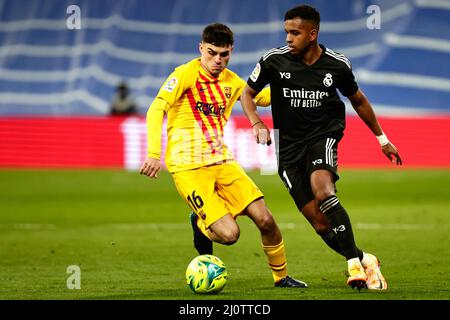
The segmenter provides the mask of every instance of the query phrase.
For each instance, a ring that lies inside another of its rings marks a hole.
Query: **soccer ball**
[[[227,281],[228,273],[227,275],[227,270],[222,260],[215,256],[211,255],[201,255],[196,257],[191,261],[186,270],[186,282],[193,292],[200,294],[211,294],[220,292],[224,287]]]

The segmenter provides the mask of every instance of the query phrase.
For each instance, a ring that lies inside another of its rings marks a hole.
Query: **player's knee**
[[[259,220],[258,226],[260,230],[264,233],[266,233],[276,229],[276,225],[275,221],[273,217],[270,213],[266,213],[268,214],[264,214]]]
[[[316,192],[315,197],[315,199],[319,202],[323,201],[331,196],[335,195],[335,192],[333,190],[325,189],[324,190],[320,190]]]
[[[222,240],[224,245],[231,245],[237,242],[238,240],[240,235],[238,231],[237,233],[230,233],[223,236]]]
[[[236,243],[239,238],[240,234],[240,231],[238,227],[234,228],[231,228],[227,230],[224,230],[221,235],[222,241],[223,244],[227,245],[231,245],[235,243]]]

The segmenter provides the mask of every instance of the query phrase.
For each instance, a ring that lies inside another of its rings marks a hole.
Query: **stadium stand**
[[[53,0],[0,0],[0,116],[25,115],[107,115],[115,86],[124,79],[129,85],[143,115],[165,78],[174,67],[196,56],[199,35],[204,25],[217,21],[229,24],[235,32],[236,44],[230,68],[246,79],[255,63],[266,50],[284,44],[283,13],[299,1],[241,0],[220,1],[170,0],[162,1],[116,0],[107,2],[102,0],[69,1]],[[344,0],[334,2],[319,0],[309,2],[320,10],[322,17],[320,41],[329,47],[348,56],[361,86],[381,114],[416,115],[450,113],[450,1],[400,0],[382,0],[378,1]],[[373,3],[381,9],[381,29],[368,29],[367,22],[372,13],[366,10]],[[72,4],[80,8],[80,29],[68,29],[67,22],[73,14],[66,9]]]
[[[215,1],[193,0],[0,0],[0,151],[0,167],[79,168],[102,167],[138,169],[146,155],[147,139],[145,113],[161,85],[173,68],[197,56],[200,34],[206,23],[219,22],[228,24],[235,32],[235,49],[229,68],[246,79],[263,53],[272,48],[284,45],[283,16],[285,11],[301,2],[290,0],[239,0]],[[380,121],[391,139],[400,149],[405,166],[450,168],[450,1],[434,0],[345,0],[335,1],[317,0],[307,2],[320,9],[322,20],[319,41],[350,58],[358,83],[373,104]],[[269,174],[276,172],[275,145],[266,148],[255,144],[246,118],[237,102],[225,133],[225,142],[245,169],[258,169]],[[389,165],[372,134],[348,106],[347,131],[340,147],[340,165],[375,167]],[[131,96],[138,104],[138,114],[131,117],[109,117],[110,106],[117,85],[123,81],[129,85]],[[270,126],[271,119],[268,107],[264,117]],[[376,20],[377,7],[380,11],[380,20]],[[163,134],[163,148],[167,137]]]

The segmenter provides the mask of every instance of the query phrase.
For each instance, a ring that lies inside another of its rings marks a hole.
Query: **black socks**
[[[339,254],[343,256],[345,256],[337,239],[336,234],[334,231],[330,231],[330,232],[324,235],[320,235],[323,241],[333,250]],[[363,251],[361,250],[357,247],[358,256],[360,260],[361,262],[363,258]]]
[[[319,203],[319,207],[322,213],[326,215],[330,222],[332,229],[335,235],[335,237],[330,236],[330,234],[322,237],[327,244],[334,250],[344,255],[347,260],[361,256],[362,256],[362,252],[356,247],[351,225],[350,219],[347,213],[340,203],[338,198],[334,195],[332,195]],[[335,244],[336,241],[340,248]]]

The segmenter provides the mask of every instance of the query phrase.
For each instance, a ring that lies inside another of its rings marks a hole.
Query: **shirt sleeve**
[[[345,66],[342,73],[342,78],[338,87],[339,91],[345,96],[347,97],[352,95],[358,90],[358,86],[355,79],[352,69]]]
[[[160,159],[161,149],[161,143],[162,125],[165,113],[167,113],[171,107],[175,105],[189,87],[191,84],[193,77],[191,77],[192,72],[185,64],[175,69],[175,71],[170,74],[160,89],[155,99],[148,110],[146,119],[147,129],[147,142],[148,140],[147,156],[158,159]]]
[[[172,106],[181,98],[185,91],[189,88],[189,84],[190,74],[190,70],[184,65],[175,69],[175,71],[171,73],[162,86],[157,94],[157,98],[163,99],[165,101],[171,106]]]
[[[169,105],[166,101],[160,98],[155,98],[155,99],[149,108],[147,112],[146,118],[147,130],[147,142],[148,146],[147,151],[147,156],[157,159],[160,159],[161,151],[161,142],[162,126],[165,112],[167,112]]]
[[[265,61],[261,58],[259,62],[257,63],[250,76],[247,82],[248,85],[252,88],[258,92],[260,92],[269,82],[269,71],[267,68]]]
[[[258,93],[254,99],[257,106],[261,106],[265,107],[270,106],[271,102],[270,89],[270,87],[267,87]],[[239,85],[238,88],[238,96],[240,96],[246,84],[246,82],[240,78],[238,80]]]
[[[270,87],[265,87],[263,90],[258,93],[254,100],[257,106],[261,106],[265,107],[270,106],[271,102],[270,89]]]

